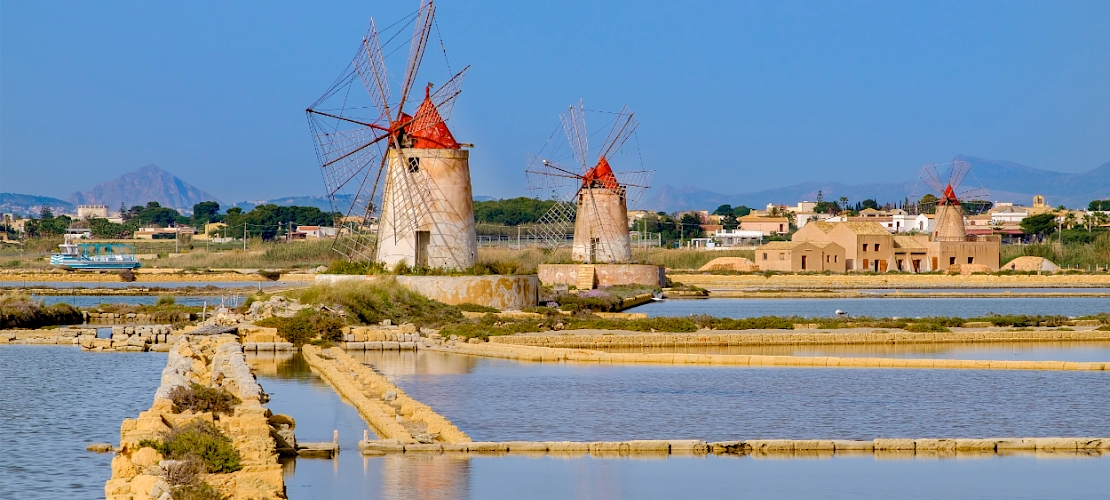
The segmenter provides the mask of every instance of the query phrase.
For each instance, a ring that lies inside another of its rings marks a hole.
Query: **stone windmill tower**
[[[924,166],[919,173],[919,177],[932,188],[937,199],[933,229],[930,237],[931,241],[965,241],[967,237],[964,218],[964,211],[959,199],[986,198],[987,192],[985,188],[979,188],[958,192],[964,179],[971,169],[971,163],[962,160],[956,159],[951,163],[946,182],[937,170],[935,164],[931,163]]]
[[[653,171],[635,171],[616,173],[611,168],[610,161],[621,149],[638,125],[632,112],[625,109],[614,115],[610,131],[595,157],[591,154],[583,104],[579,101],[560,116],[575,167],[563,166],[556,162],[561,158],[558,146],[551,149],[550,156],[531,155],[526,170],[530,188],[537,197],[548,195],[556,203],[530,230],[533,236],[554,247],[564,243],[566,232],[573,227],[572,260],[584,263],[623,263],[631,261],[631,245],[627,215],[628,204],[636,203],[648,186]]]
[[[350,65],[331,88],[307,110],[326,189],[336,212],[344,214],[333,248],[351,260],[378,262],[388,267],[402,265],[462,270],[475,264],[476,242],[468,153],[455,138],[446,124],[468,66],[433,91],[432,83],[426,85],[422,96],[410,95],[420,71],[434,23],[435,6],[431,0],[425,0],[415,14],[379,33],[373,20]],[[403,76],[388,73],[385,60],[393,54],[403,54],[399,45],[408,41],[408,49]],[[400,76],[399,98],[393,99],[395,76]],[[411,25],[414,29],[411,39],[402,35]],[[450,75],[450,65],[443,53],[444,64]]]

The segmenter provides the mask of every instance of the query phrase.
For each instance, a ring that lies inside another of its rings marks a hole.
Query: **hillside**
[[[872,197],[881,203],[901,201],[906,198],[917,199],[927,193],[927,185],[912,177],[903,182],[859,184],[852,185],[835,182],[806,182],[778,188],[738,194],[724,194],[689,186],[676,187],[665,185],[650,190],[639,208],[671,212],[696,209],[711,210],[722,204],[741,205],[758,208],[770,203],[792,204],[804,200],[814,201],[819,190],[828,201],[846,197],[853,202]],[[963,185],[968,188],[984,186],[989,190],[991,201],[1007,201],[1028,205],[1035,194],[1045,195],[1047,204],[1084,209],[1091,200],[1110,197],[1110,162],[1084,173],[1065,173],[1039,169],[1015,163],[961,155],[957,157],[972,164],[972,171]]]
[[[191,212],[194,204],[204,201],[220,201],[212,195],[188,183],[155,165],[147,165],[134,172],[126,173],[115,179],[98,184],[89,190],[75,193],[68,198],[73,205],[88,204],[99,204],[106,205],[113,210],[117,210],[121,203],[128,207],[135,205],[144,205],[150,201],[156,201],[163,206]]]
[[[24,217],[32,216],[37,218],[40,214],[43,206],[49,206],[55,214],[68,213],[75,213],[76,209],[74,205],[66,201],[51,197],[30,195],[13,193],[0,193],[0,213],[12,213]]]

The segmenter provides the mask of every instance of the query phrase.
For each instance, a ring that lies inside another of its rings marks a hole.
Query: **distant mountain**
[[[852,185],[835,182],[806,182],[784,187],[738,194],[723,194],[690,186],[676,187],[665,185],[650,190],[637,208],[670,212],[695,209],[712,210],[721,204],[742,205],[760,209],[770,203],[794,204],[802,200],[814,201],[819,190],[827,201],[846,197],[852,202],[873,198],[882,203],[900,201],[908,197],[912,200],[918,199],[929,191],[928,186],[915,178],[905,182],[860,184]],[[972,164],[971,174],[965,179],[964,188],[987,187],[992,201],[1013,202],[1029,206],[1034,195],[1045,195],[1047,203],[1075,208],[1086,207],[1091,200],[1110,198],[1110,162],[1084,173],[1065,173],[1034,168],[1010,162],[961,155],[957,157]]]
[[[59,215],[63,213],[72,214],[76,212],[75,206],[68,202],[56,198],[41,196],[11,193],[0,193],[0,213],[12,213],[25,217],[38,217],[41,211],[44,206],[49,206],[55,215]]]
[[[290,197],[276,198],[264,200],[247,201],[243,201],[236,203],[232,206],[241,208],[245,212],[252,210],[255,206],[270,204],[281,206],[306,206],[315,207],[323,211],[329,212],[333,210],[331,203],[327,197],[323,196],[292,196]],[[349,195],[344,195],[338,198],[340,204],[339,211],[345,213],[349,206],[349,199],[353,197]]]
[[[88,204],[96,204],[107,205],[111,211],[117,210],[121,203],[126,206],[143,205],[150,201],[156,201],[163,206],[190,212],[195,204],[205,201],[219,201],[216,197],[188,183],[155,165],[147,165],[134,172],[124,174],[113,180],[98,184],[90,190],[75,193],[68,198],[73,205]]]

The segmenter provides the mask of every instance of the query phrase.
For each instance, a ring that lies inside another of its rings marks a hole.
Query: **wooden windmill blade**
[[[625,188],[627,206],[630,208],[637,205],[650,187],[655,171],[653,170],[642,170],[638,171],[628,171],[614,172],[621,186]]]
[[[953,190],[959,190],[962,183],[967,174],[970,172],[971,164],[966,161],[955,158],[951,164],[947,186],[951,186]]]
[[[625,106],[618,114],[608,135],[601,149],[599,156],[609,158],[620,150],[629,137],[633,134],[638,126],[638,122],[635,119],[634,113]]]
[[[398,107],[398,116],[405,105],[421,64],[433,23],[435,10],[433,0],[423,0],[416,19],[413,38],[410,44],[410,50],[404,79],[401,89],[401,97]]]
[[[590,160],[588,138],[588,131],[586,127],[585,109],[581,98],[576,105],[571,105],[569,109],[560,114],[560,121],[565,132],[575,160],[581,167],[581,173],[585,173],[591,167]]]
[[[576,216],[578,191],[582,183],[582,177],[574,172],[572,167],[560,165],[554,161],[529,154],[525,171],[529,190],[535,199],[553,201],[552,205],[535,223],[528,226],[528,234],[542,245],[549,248],[556,248],[566,244],[568,234],[572,234]]]
[[[354,66],[365,88],[382,115],[391,122],[394,118],[391,114],[390,105],[390,87],[382,49],[373,17],[366,37],[363,40],[363,49],[354,60]]]
[[[933,194],[938,197],[943,197],[943,193],[945,189],[946,185],[938,171],[937,171],[935,163],[931,162],[922,167],[919,172],[919,178],[929,186],[933,190]]]

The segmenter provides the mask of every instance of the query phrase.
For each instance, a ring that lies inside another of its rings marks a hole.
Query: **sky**
[[[525,196],[525,153],[538,151],[559,124],[558,114],[581,98],[589,109],[616,110],[627,104],[641,122],[633,143],[644,167],[656,170],[654,184],[689,185],[722,193],[743,193],[814,180],[855,183],[911,180],[923,164],[965,154],[1064,172],[1087,172],[1110,159],[1110,1],[841,1],[687,2],[652,1],[468,2],[438,1],[437,30],[427,65],[444,64],[439,38],[452,68],[472,65],[450,123],[457,141],[475,143],[470,162],[475,195],[502,197]],[[323,93],[349,62],[373,16],[382,27],[417,9],[418,1],[247,2],[42,2],[0,1],[0,191],[64,197],[148,164],[156,164],[228,203],[325,192],[304,111]]]

